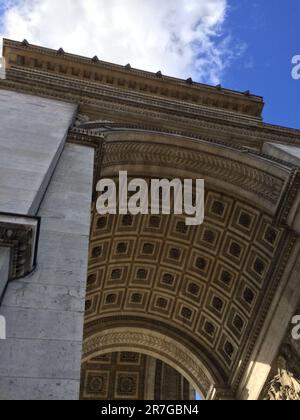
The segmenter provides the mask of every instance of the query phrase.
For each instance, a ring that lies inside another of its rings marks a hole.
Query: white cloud
[[[166,74],[186,78],[191,76],[196,80],[215,84],[219,83],[222,73],[233,57],[230,38],[223,33],[223,26],[226,18],[227,0],[21,0],[0,0],[2,12],[0,31],[1,36],[19,40],[26,38],[29,42],[57,49],[62,46],[66,51],[87,56],[97,55],[100,59],[121,64],[130,62],[132,66],[151,71],[161,70]]]

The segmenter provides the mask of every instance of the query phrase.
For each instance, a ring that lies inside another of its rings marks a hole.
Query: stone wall
[[[65,143],[68,130],[74,118],[76,107],[64,103],[26,96],[10,92],[0,92],[0,145],[1,149],[0,168],[0,212],[14,212],[41,217],[41,227],[36,269],[32,274],[22,279],[9,282],[0,310],[0,315],[6,318],[6,330],[7,339],[0,341],[0,400],[35,399],[79,399],[79,391],[82,339],[89,235],[94,153],[93,149]]]
[[[76,106],[70,104],[4,90],[0,90],[0,212],[36,215],[45,191],[63,149],[68,131],[76,113]]]
[[[79,388],[83,323],[89,232],[90,203],[92,172],[93,150],[79,146],[67,145],[43,201],[39,214],[42,218],[38,257],[38,265],[36,271],[27,278],[9,283],[0,312],[7,319],[7,340],[0,342],[0,399],[77,399],[79,395]]]

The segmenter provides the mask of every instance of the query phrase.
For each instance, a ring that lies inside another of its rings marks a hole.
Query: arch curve
[[[213,389],[217,387],[216,382],[204,365],[194,353],[184,345],[173,339],[155,331],[142,328],[126,328],[115,328],[104,330],[88,337],[84,341],[82,362],[84,363],[88,361],[93,357],[115,352],[134,351],[156,358],[164,362],[182,374],[205,399],[211,394]]]
[[[265,319],[294,243],[293,235],[285,230],[284,224],[293,196],[290,180],[293,171],[281,162],[257,155],[244,148],[236,148],[204,140],[154,132],[117,130],[105,133],[101,165],[101,177],[116,178],[120,170],[127,170],[129,177],[142,177],[148,181],[154,178],[204,178],[206,182],[205,221],[203,225],[192,228],[185,226],[182,218],[177,215],[139,215],[131,217],[120,215],[99,216],[93,208],[85,328],[84,360],[92,355],[132,349],[152,354],[172,365],[176,360],[176,366],[203,396],[209,396],[212,388],[225,389],[227,385],[234,395],[240,380],[247,367],[261,326]],[[141,319],[167,325],[166,335],[161,336],[146,324],[138,325],[143,330],[137,330],[118,324],[120,317]],[[183,346],[183,334],[197,344],[195,354]],[[178,333],[170,349],[168,333],[172,329]],[[108,316],[116,319],[116,325],[102,326]],[[202,354],[208,355],[205,361],[208,371],[204,368]],[[223,379],[217,381],[218,372]],[[97,330],[90,326],[97,323]]]

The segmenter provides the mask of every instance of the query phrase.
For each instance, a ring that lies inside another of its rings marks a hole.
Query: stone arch
[[[289,183],[293,180],[294,175],[291,164],[290,172],[285,169],[286,163],[275,158],[261,154],[241,146],[229,146],[223,143],[204,138],[191,138],[169,133],[140,130],[124,130],[120,129],[115,131],[107,131],[103,134],[104,140],[103,160],[101,162],[101,176],[107,177],[116,175],[120,169],[134,175],[153,177],[169,177],[188,178],[203,177],[212,188],[237,196],[274,216],[279,218],[278,210],[282,208],[282,201],[285,200],[287,205],[291,206],[291,202],[295,198],[296,192],[291,190]]]
[[[97,353],[112,332],[125,326],[118,323],[120,318],[128,320],[125,328],[130,328],[131,317],[140,321],[139,327],[144,331],[143,336],[133,332],[128,341],[141,350],[141,341],[154,340],[151,330],[144,321],[166,325],[163,335],[168,338],[168,329],[177,333],[173,348],[182,347],[181,336],[185,335],[210,361],[206,364],[197,352],[190,355],[189,369],[181,362],[181,371],[207,399],[218,390],[228,395],[234,395],[250,360],[257,338],[279,283],[294,244],[294,234],[285,228],[288,214],[295,195],[291,182],[293,175],[282,162],[249,150],[203,139],[184,138],[175,135],[137,130],[117,130],[103,133],[102,161],[98,163],[100,177],[117,177],[119,170],[127,170],[131,177],[156,178],[203,178],[207,179],[206,196],[206,217],[204,225],[192,228],[184,226],[182,216],[143,216],[125,217],[121,215],[99,217],[94,210],[91,233],[85,333],[85,350],[88,345]],[[126,336],[123,330],[115,335],[105,351],[133,348],[126,341]],[[167,351],[159,357],[169,361],[177,359]],[[107,327],[102,326],[109,316],[116,321]],[[149,352],[151,345],[142,349]],[[84,361],[89,352],[84,350]],[[165,347],[166,337],[160,347]]]
[[[124,327],[122,328],[111,328],[94,334],[84,340],[83,347],[83,354],[82,363],[87,362],[90,358],[115,352],[132,351],[138,352],[158,359],[167,364],[183,375],[194,388],[205,399],[212,394],[212,390],[216,387],[216,381],[194,353],[184,345],[170,337],[149,329]]]

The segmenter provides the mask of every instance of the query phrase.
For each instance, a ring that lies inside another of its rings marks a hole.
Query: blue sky
[[[300,129],[299,107],[300,81],[293,80],[291,76],[293,56],[300,55],[300,0],[189,0],[63,0],[64,8],[61,0],[0,0],[0,36],[21,40],[25,38],[30,42],[53,48],[63,47],[66,51],[93,57],[95,55],[104,60],[125,64],[129,62],[135,67],[151,71],[162,70],[164,74],[187,78],[192,76],[194,80],[212,84],[220,83],[225,87],[243,91],[248,90],[265,98],[264,121]]]
[[[239,90],[250,90],[254,93],[264,96],[265,103],[264,119],[268,122],[300,129],[300,80],[296,81],[291,76],[292,65],[291,60],[293,56],[300,55],[300,0],[262,0],[258,1],[248,0],[232,0],[225,24],[232,34],[233,38],[248,45],[242,58],[234,61],[226,71],[222,81],[225,86]]]

